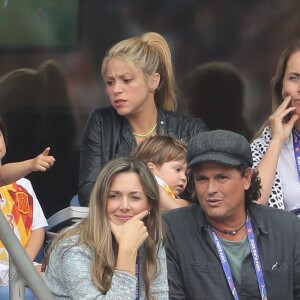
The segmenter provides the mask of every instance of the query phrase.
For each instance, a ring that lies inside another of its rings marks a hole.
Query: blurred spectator
[[[47,217],[67,206],[70,200],[77,192],[79,154],[75,144],[76,136],[76,124],[70,104],[65,75],[61,67],[56,61],[48,60],[41,64],[38,69],[18,69],[8,73],[0,78],[0,111],[9,133],[8,146],[8,153],[5,158],[6,162],[23,160],[34,156],[49,146],[56,159],[55,167],[50,170],[43,176],[33,173],[28,176],[32,184]]]
[[[243,116],[244,96],[244,84],[242,76],[232,64],[224,62],[211,62],[200,65],[183,78],[181,86],[181,92],[186,102],[187,114],[194,117],[202,118],[210,130],[222,129],[239,133],[243,135],[250,141],[252,134]]]

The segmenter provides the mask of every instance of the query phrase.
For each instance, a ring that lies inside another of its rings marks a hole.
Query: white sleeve
[[[34,191],[31,183],[28,179],[24,178],[21,179],[17,181],[17,185],[18,184],[25,188],[32,197],[33,199],[33,218],[32,229],[30,230],[33,230],[44,227],[48,226],[48,224],[43,212],[43,211],[38,200]]]

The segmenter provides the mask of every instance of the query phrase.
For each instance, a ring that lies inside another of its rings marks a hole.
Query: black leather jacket
[[[98,174],[106,163],[114,158],[128,155],[137,144],[132,132],[130,125],[127,119],[117,114],[113,107],[107,107],[98,109],[92,112],[88,119],[84,132],[81,149],[80,159],[79,182],[79,201],[82,206],[87,206],[89,201],[89,196]],[[173,112],[158,109],[158,114],[157,133],[173,137],[187,142],[197,133],[207,130],[207,125],[200,119],[183,116]]]

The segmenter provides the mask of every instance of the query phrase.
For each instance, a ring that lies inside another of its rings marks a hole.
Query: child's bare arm
[[[25,250],[28,255],[32,261],[35,259],[43,244],[45,235],[45,231],[43,227],[33,230],[31,233],[31,235],[25,248]]]
[[[50,168],[54,164],[55,160],[53,156],[49,156],[50,147],[47,147],[42,153],[33,159],[26,160],[20,162],[10,163],[0,166],[0,186],[6,185],[11,183],[27,175],[33,171],[45,171]]]

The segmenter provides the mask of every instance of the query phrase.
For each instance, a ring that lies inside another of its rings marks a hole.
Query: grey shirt
[[[51,252],[49,264],[46,270],[44,281],[54,296],[58,299],[97,300],[103,299],[120,300],[135,300],[136,296],[137,278],[125,272],[115,271],[112,278],[112,283],[111,287],[107,293],[103,294],[98,290],[91,277],[91,263],[92,253],[88,247],[84,245],[75,246],[66,251],[65,246],[73,245],[78,237],[72,237],[64,240],[60,241],[56,248]],[[168,288],[166,262],[166,255],[163,247],[159,247],[158,252],[158,274],[155,278],[150,288],[151,293],[154,299],[160,299],[158,300],[168,299]],[[139,273],[140,282],[139,295],[140,299],[146,299],[141,271]],[[144,253],[141,251],[141,260]]]

